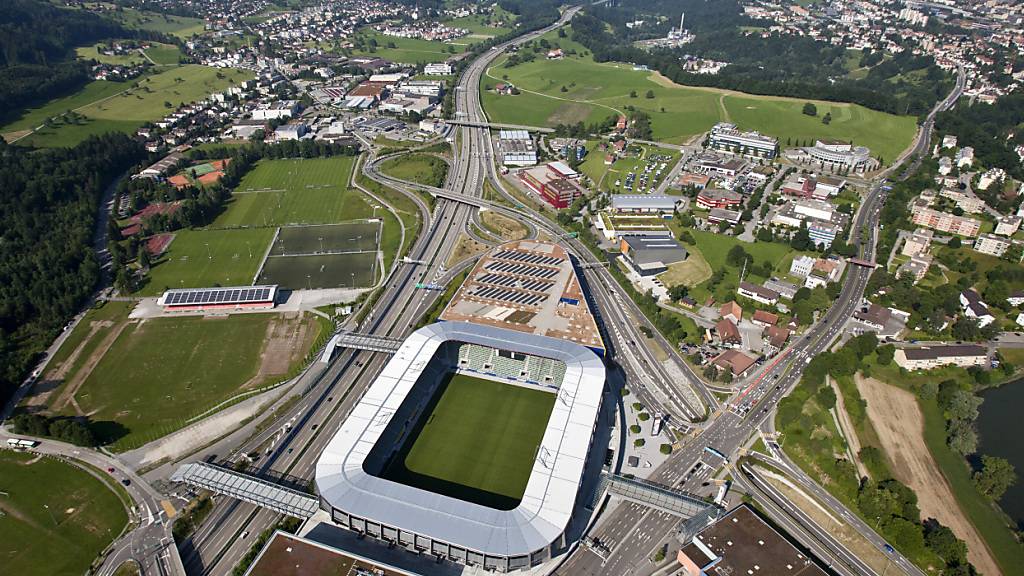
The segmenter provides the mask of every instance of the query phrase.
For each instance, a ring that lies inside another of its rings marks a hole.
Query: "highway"
[[[312,387],[294,407],[283,414],[266,430],[235,448],[232,455],[262,452],[249,473],[282,473],[304,481],[312,478],[316,461],[326,444],[388,358],[383,355],[345,349],[334,358],[327,370],[317,375],[312,371],[297,385]],[[439,292],[415,289],[416,282],[430,283],[447,275],[444,265],[460,234],[468,225],[477,209],[464,203],[439,200],[432,214],[422,213],[424,228],[409,254],[410,259],[427,262],[422,265],[401,265],[393,269],[370,313],[361,324],[346,327],[360,332],[401,338],[408,334],[432,304]],[[217,498],[214,510],[181,549],[187,573],[192,575],[229,574],[248,550],[255,535],[274,524],[278,515],[229,498]],[[462,127],[454,147],[455,162],[445,188],[471,196],[481,196],[493,152],[490,148],[490,134],[486,128]],[[482,72],[508,45],[502,45],[485,53],[467,67],[460,79],[455,100],[458,115],[478,122],[483,120],[477,87]],[[579,9],[569,9],[557,24],[515,39],[516,43],[527,41],[566,22]],[[363,164],[365,174],[375,177],[373,157]],[[415,194],[409,194],[424,213],[426,206]],[[268,453],[265,448],[272,440],[273,446]]]

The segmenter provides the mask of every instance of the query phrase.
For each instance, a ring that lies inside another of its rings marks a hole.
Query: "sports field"
[[[289,256],[328,253],[344,253],[370,251],[376,251],[380,232],[380,222],[353,222],[338,224],[281,228],[270,254],[276,256]]]
[[[359,288],[372,287],[376,281],[378,265],[378,252],[369,252],[307,255],[303,256],[272,256],[267,259],[257,283],[264,284],[278,284],[285,288],[294,289]]]
[[[515,508],[521,500],[556,397],[551,393],[450,372],[439,387],[413,432],[383,474],[384,478],[456,498],[504,510]]]
[[[317,335],[318,326],[313,316],[287,317],[276,314],[239,314],[223,317],[208,318],[197,316],[129,321],[108,349],[98,351],[102,356],[77,390],[73,390],[74,402],[63,409],[67,413],[81,412],[89,415],[102,442],[113,442],[115,450],[130,449],[181,427],[187,420],[242,391],[270,384],[286,375],[305,355]]]
[[[86,573],[92,562],[103,549],[118,536],[128,520],[124,505],[114,491],[84,470],[54,459],[4,450],[0,452],[0,522],[0,555],[4,574],[24,576],[79,575]]]
[[[166,254],[158,260],[150,272],[148,282],[140,291],[141,295],[158,295],[168,288],[211,287],[218,284],[222,286],[247,285],[251,284],[274,234],[272,227],[223,230],[178,230]]]
[[[179,105],[195,101],[254,76],[249,71],[233,69],[218,69],[196,65],[167,67],[159,73],[141,77],[130,82],[121,83],[95,80],[75,94],[53,100],[38,109],[29,110],[17,120],[0,129],[3,134],[38,127],[45,119],[72,110],[83,116],[78,123],[58,123],[40,130],[18,142],[22,144],[37,146],[72,146],[91,135],[112,131],[133,132],[145,122],[158,120]]]
[[[651,115],[653,136],[658,140],[679,144],[705,131],[718,121],[735,121],[742,129],[755,130],[780,138],[782,144],[816,138],[838,138],[866,146],[889,162],[911,143],[917,121],[912,117],[891,115],[844,103],[816,102],[818,117],[802,115],[802,107],[807,100],[757,96],[721,90],[679,86],[647,70],[637,70],[627,63],[597,63],[589,56],[568,55],[559,61],[541,58],[509,68],[504,67],[505,58],[498,59],[481,80],[481,98],[491,121],[551,127],[557,123],[596,122],[624,112],[628,105]],[[510,81],[522,91],[517,96],[500,96],[485,88],[504,81]],[[585,48],[569,39],[559,39],[554,31],[544,36],[553,45],[586,53]],[[832,122],[826,126],[820,119],[831,112]],[[646,98],[649,90],[654,98]]]
[[[329,158],[263,160],[245,176],[234,191],[227,210],[214,221],[213,227],[264,226],[277,226],[301,224],[323,224],[371,217],[374,211],[371,204],[362,193],[348,186],[355,157],[341,156]]]

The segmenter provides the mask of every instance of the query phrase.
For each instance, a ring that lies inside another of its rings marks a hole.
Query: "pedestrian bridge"
[[[598,490],[598,494],[605,492],[618,496],[624,499],[651,507],[661,511],[688,519],[706,514],[709,509],[717,509],[716,505],[665,486],[643,480],[602,472]]]
[[[205,489],[284,514],[302,519],[309,518],[318,510],[319,503],[316,497],[263,479],[209,463],[197,462],[183,465],[172,474],[170,480]]]
[[[321,359],[322,362],[329,362],[334,350],[338,348],[347,348],[386,353],[395,353],[401,346],[402,340],[388,337],[342,330],[336,333],[329,342]]]

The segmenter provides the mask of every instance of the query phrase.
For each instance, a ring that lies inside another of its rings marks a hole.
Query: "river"
[[[1000,507],[1020,526],[1024,526],[1024,444],[1019,441],[1021,406],[1024,406],[1024,377],[982,393],[984,399],[977,422],[978,431],[980,436],[980,453],[1006,458],[1016,469],[1019,478],[1016,484],[1009,488],[1000,501]]]

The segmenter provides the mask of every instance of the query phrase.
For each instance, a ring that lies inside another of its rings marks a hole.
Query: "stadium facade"
[[[440,322],[417,330],[407,338],[331,440],[317,464],[316,483],[322,507],[337,525],[410,550],[465,564],[503,572],[524,569],[545,562],[565,546],[564,535],[576,505],[601,406],[605,377],[604,363],[592,350],[573,342],[511,330],[462,322]],[[431,390],[447,371],[469,373],[516,385],[549,390],[557,397],[535,457],[525,491],[517,506],[505,511],[382,478],[381,470],[393,458],[429,402]],[[539,367],[540,372],[531,372],[531,365]]]

